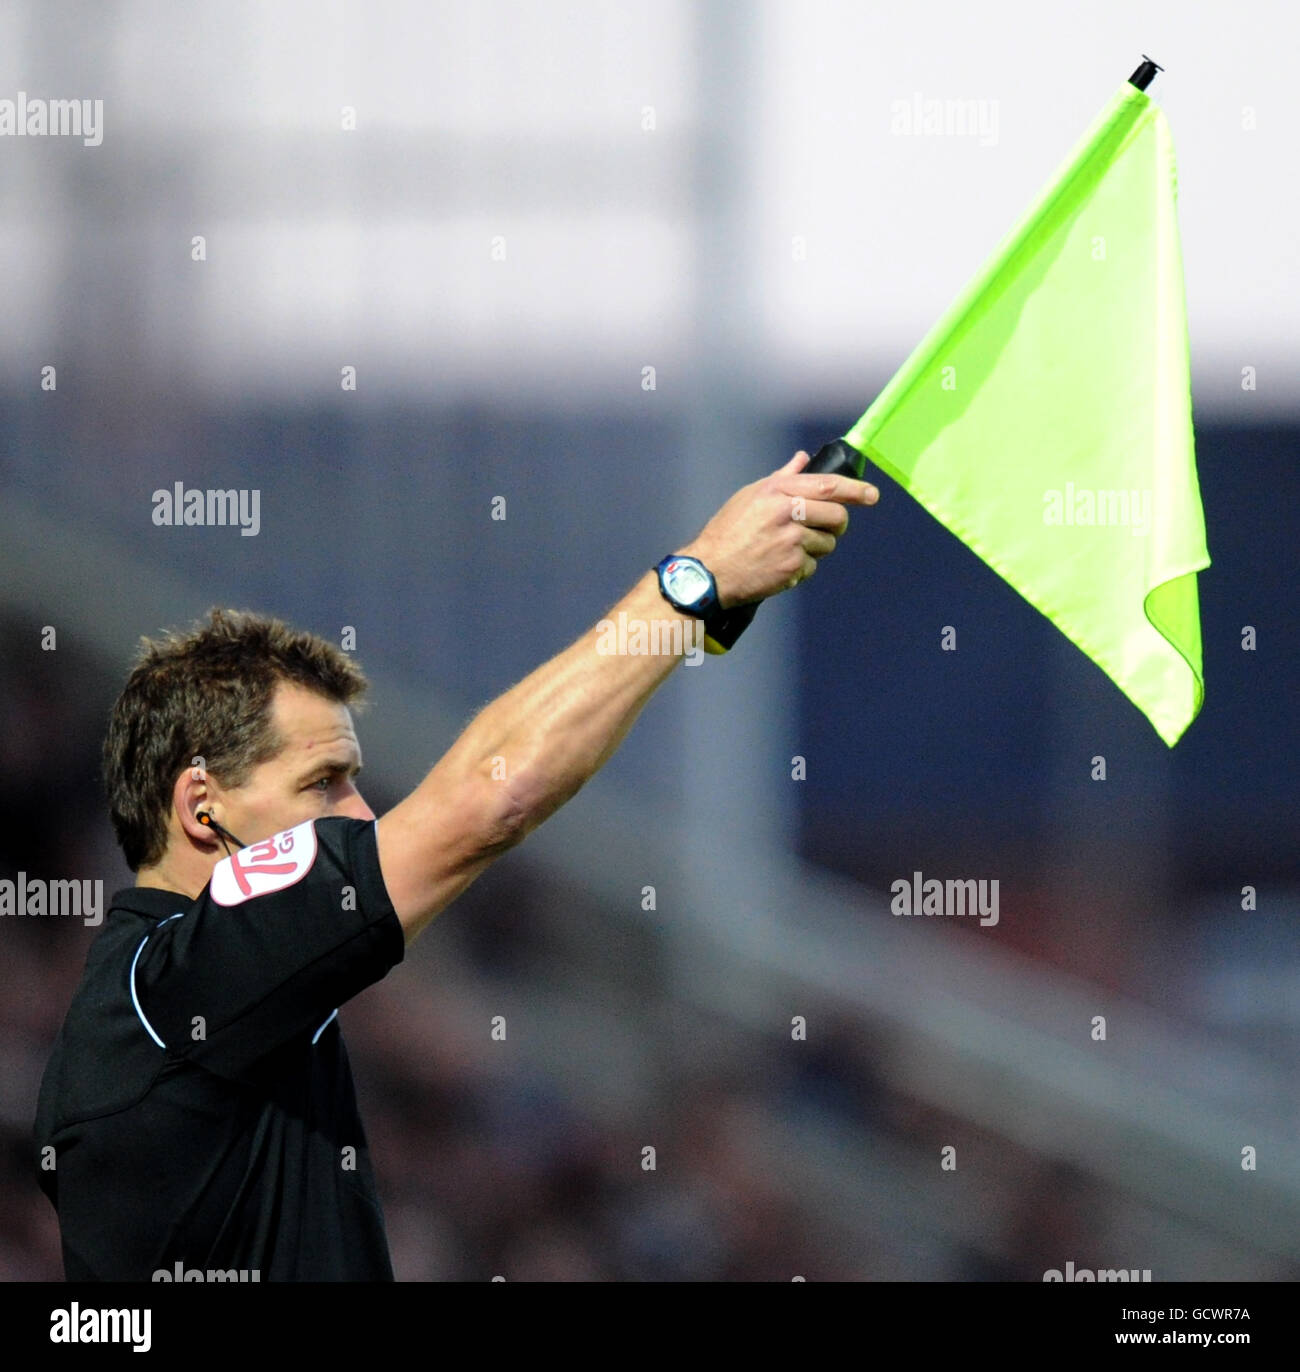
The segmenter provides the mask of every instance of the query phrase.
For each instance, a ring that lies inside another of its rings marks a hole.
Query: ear
[[[214,803],[211,785],[200,759],[196,764],[183,770],[177,778],[173,788],[173,809],[176,820],[188,840],[205,851],[217,848],[220,842],[216,833],[197,819],[197,812],[208,810]]]

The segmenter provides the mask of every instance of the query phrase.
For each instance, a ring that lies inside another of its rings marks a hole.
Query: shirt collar
[[[156,922],[187,910],[194,904],[194,900],[183,894],[158,888],[137,886],[125,888],[115,893],[110,904],[110,910],[120,909],[152,920]]]

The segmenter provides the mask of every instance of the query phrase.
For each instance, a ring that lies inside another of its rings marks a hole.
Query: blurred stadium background
[[[102,98],[104,139],[1,138],[0,561],[0,874],[128,884],[97,784],[101,730],[138,638],[225,604],[274,612],[337,641],[349,625],[374,691],[360,723],[370,804],[380,811],[414,785],[477,708],[571,641],[741,485],[845,430],[1008,228],[1146,50],[1168,69],[1153,85],[1176,137],[1202,491],[1213,567],[1200,578],[1208,703],[1172,753],[1093,665],[890,482],[813,583],[768,605],[732,656],[677,672],[599,778],[437,920],[398,969],[342,1012],[401,1280],[1040,1280],[1048,1268],[1149,1267],[1155,1279],[1294,1280],[1300,1273],[1297,568],[1300,357],[1294,162],[1296,10],[1277,2],[1208,10],[1103,0],[1086,17],[1029,6],[794,4],[312,4],[10,4],[0,14],[0,97]],[[56,1218],[35,1186],[30,1129],[39,1078],[95,931],[72,921],[1,920],[0,1275],[12,1281],[61,1277]],[[1000,880],[998,926],[892,917],[889,883],[912,873]],[[261,531],[154,526],[152,492],[176,484],[260,490]],[[988,102],[986,136],[896,136],[890,109],[915,96]]]

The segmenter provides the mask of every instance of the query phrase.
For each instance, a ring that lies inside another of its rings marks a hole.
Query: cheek
[[[263,829],[277,831],[290,826],[313,813],[314,803],[311,793],[301,793],[296,791],[280,792],[262,794],[251,801],[250,812]]]

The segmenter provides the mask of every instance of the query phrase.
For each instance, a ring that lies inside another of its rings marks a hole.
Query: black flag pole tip
[[[1129,78],[1129,83],[1133,85],[1140,90],[1145,91],[1157,72],[1164,69],[1145,54],[1143,54],[1143,62]]]

